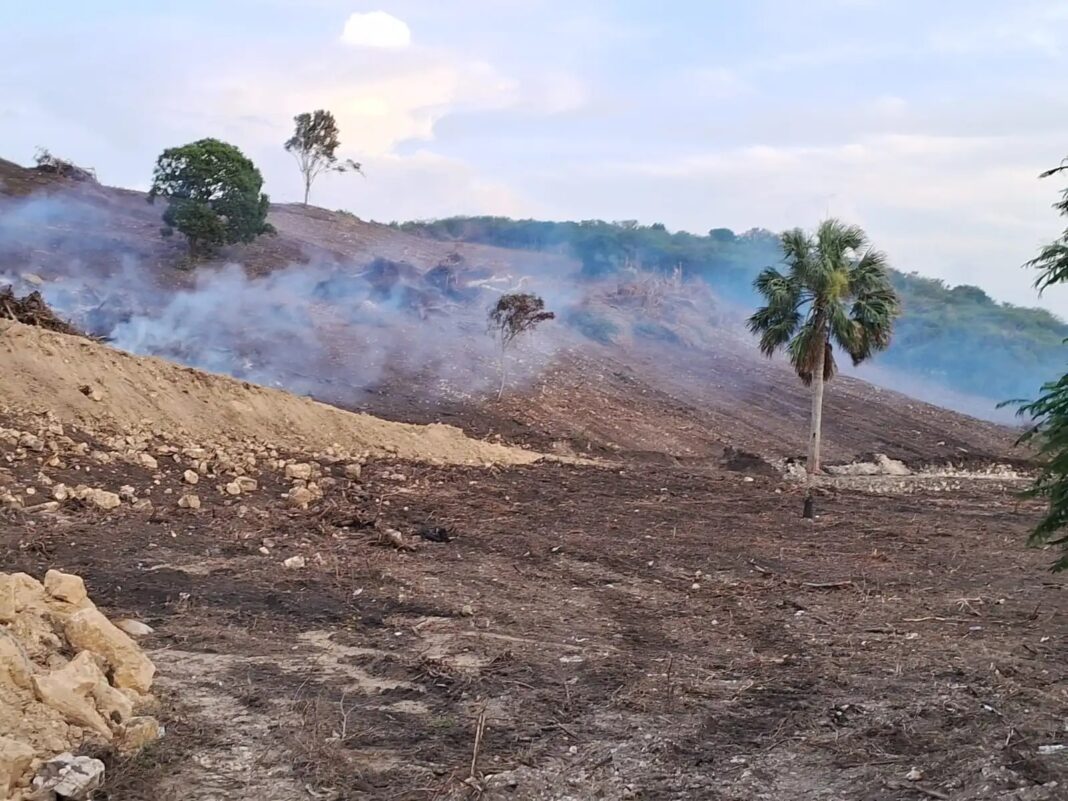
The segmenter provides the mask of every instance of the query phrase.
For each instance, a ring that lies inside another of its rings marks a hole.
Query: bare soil
[[[776,478],[623,461],[610,468],[551,463],[487,469],[382,461],[368,464],[362,478],[305,512],[278,502],[269,477],[261,477],[264,492],[238,499],[209,497],[199,513],[99,511],[65,506],[52,517],[11,509],[0,516],[0,558],[7,569],[38,573],[51,566],[82,574],[102,609],[143,619],[157,628],[149,646],[168,700],[169,738],[131,763],[113,763],[110,798],[405,799],[463,798],[606,799],[1052,799],[1064,797],[1066,756],[1038,751],[1066,740],[1064,582],[1044,572],[1051,555],[1024,549],[1022,542],[1037,510],[1005,485],[985,480],[957,491],[885,497],[837,490],[820,497],[816,523],[802,524],[798,491]],[[94,482],[143,486],[145,472],[125,464],[94,467]],[[33,485],[35,467],[12,450],[4,452],[7,484]],[[400,530],[415,551],[382,546],[374,522]],[[449,531],[449,542],[431,542],[418,535],[428,525]],[[307,557],[306,569],[288,570],[280,562],[291,554]],[[484,714],[485,731],[472,772],[477,720]],[[52,469],[52,478],[73,483],[84,476]]]

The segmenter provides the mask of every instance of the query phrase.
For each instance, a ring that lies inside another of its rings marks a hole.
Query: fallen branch
[[[891,781],[886,784],[889,789],[902,790],[911,790],[942,801],[949,801],[950,796],[934,789],[928,788],[916,783],[908,783],[895,781]]]
[[[468,781],[473,786],[480,787],[477,772],[477,765],[484,733],[486,720],[486,710],[484,706],[480,713],[477,721],[473,752]]]

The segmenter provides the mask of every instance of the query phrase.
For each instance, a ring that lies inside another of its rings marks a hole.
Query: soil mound
[[[44,798],[50,779],[71,781],[71,751],[94,745],[133,751],[161,736],[156,719],[137,714],[152,703],[150,693],[155,667],[131,637],[108,619],[91,603],[81,577],[50,569],[41,583],[25,573],[0,573],[0,733],[0,799]],[[63,753],[67,757],[40,770],[46,762]]]
[[[258,442],[299,451],[329,449],[372,456],[392,456],[419,461],[447,464],[527,464],[542,458],[542,454],[468,438],[460,429],[442,424],[414,425],[390,422],[368,415],[346,412],[308,399],[152,358],[136,357],[91,341],[0,319],[0,359],[6,367],[0,374],[0,406],[12,412],[52,413],[59,422],[125,432],[148,431],[178,439]]]

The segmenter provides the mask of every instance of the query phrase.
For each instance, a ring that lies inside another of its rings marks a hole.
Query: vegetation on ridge
[[[1068,337],[1068,325],[1046,310],[999,303],[975,286],[950,287],[942,280],[891,270],[891,281],[901,301],[902,313],[895,327],[894,346],[876,358],[878,364],[901,369],[959,392],[1000,400],[1033,396],[1048,376],[1062,371],[1064,364],[1062,341]],[[739,234],[720,227],[703,236],[684,232],[670,232],[661,224],[644,226],[632,221],[551,222],[490,217],[469,217],[399,224],[399,229],[439,239],[476,242],[512,248],[565,252],[581,261],[585,275],[602,275],[633,266],[667,272],[681,266],[686,275],[704,278],[723,298],[751,307],[760,303],[751,283],[763,268],[782,263],[779,236],[760,228]]]

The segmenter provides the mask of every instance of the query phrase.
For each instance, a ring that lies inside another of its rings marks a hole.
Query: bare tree
[[[297,162],[304,181],[304,205],[307,207],[312,184],[317,177],[324,172],[344,172],[353,171],[363,175],[361,164],[349,159],[340,163],[336,156],[336,150],[340,145],[338,128],[333,114],[328,111],[318,110],[311,114],[303,113],[294,117],[295,125],[294,135],[285,143],[285,149],[293,155]]]
[[[502,398],[507,378],[507,351],[521,334],[531,331],[542,322],[555,318],[555,313],[545,310],[545,303],[541,297],[528,293],[509,293],[501,296],[489,313],[489,330],[498,343],[499,355],[500,384],[497,399]]]

